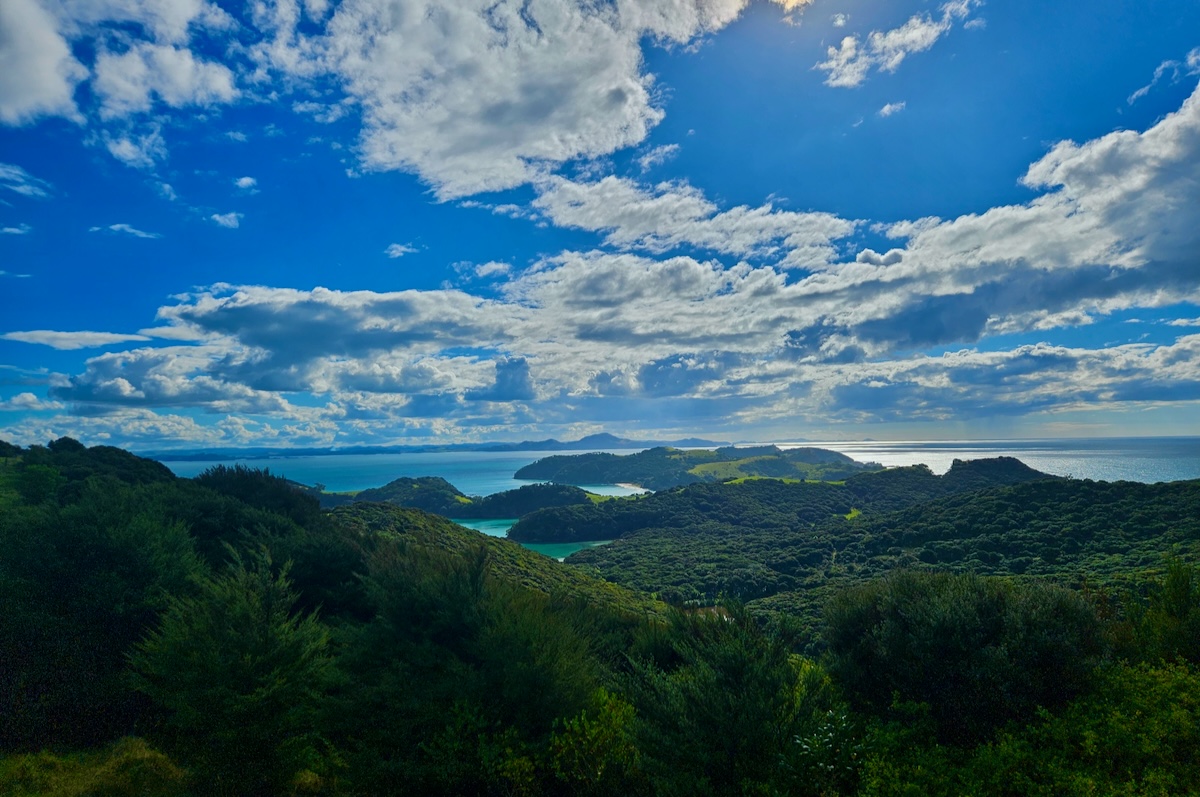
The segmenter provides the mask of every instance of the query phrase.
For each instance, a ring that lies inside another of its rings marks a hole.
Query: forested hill
[[[654,448],[633,454],[592,453],[576,455],[557,455],[544,458],[522,468],[514,476],[519,479],[535,479],[573,485],[632,483],[655,491],[688,484],[751,477],[832,480],[840,480],[861,472],[879,468],[862,464],[840,453],[818,448],[797,448],[784,450],[772,445],[751,447],[727,447],[704,450],[683,450],[665,447]]]
[[[696,485],[665,493],[690,512],[689,527],[646,528],[590,553],[593,568],[569,567],[417,509],[367,501],[323,512],[312,495],[265,471],[219,467],[185,480],[122,451],[61,439],[46,447],[0,448],[0,793],[15,796],[195,797],[395,794],[560,797],[781,794],[820,797],[1198,794],[1200,785],[1200,572],[1187,562],[1200,536],[1200,483],[1137,485],[1043,480],[967,492],[957,490],[1032,476],[1012,463],[965,463],[943,477],[909,468],[842,485],[759,481]],[[650,596],[596,579],[597,572],[622,583],[680,581],[664,598],[760,592],[756,601],[669,610]],[[1051,567],[1089,575],[1088,590],[1073,590],[1030,575]],[[926,497],[895,511],[842,512],[872,493],[881,507]],[[1154,561],[1167,547],[1186,557]],[[642,506],[656,497],[604,503]],[[1137,589],[1107,589],[1125,578]]]
[[[828,518],[859,512],[886,511],[960,492],[1041,479],[1056,478],[1032,469],[1015,459],[1003,457],[966,462],[956,460],[946,475],[939,476],[923,465],[858,474],[841,483],[754,479],[692,484],[635,499],[543,509],[522,517],[509,531],[509,538],[524,542],[564,542],[616,539],[645,528],[673,528],[687,531],[716,525],[755,530],[804,528]]]
[[[1052,579],[1065,584],[1119,585],[1138,574],[1161,568],[1165,556],[1200,556],[1200,481],[1153,484],[1054,479],[927,499],[897,511],[827,518],[817,523],[770,524],[703,523],[684,529],[666,524],[644,528],[618,542],[578,553],[570,561],[595,568],[605,578],[673,600],[713,600],[722,595],[739,597],[756,610],[785,612],[815,627],[826,600],[839,589],[904,568]]]
[[[457,519],[516,518],[542,508],[590,503],[589,493],[577,487],[558,484],[533,484],[483,497],[466,496],[448,481],[439,477],[401,477],[381,487],[364,490],[352,496],[342,496],[321,493],[317,495],[325,505],[332,496],[338,498],[334,506],[355,502],[381,502],[419,509]]]

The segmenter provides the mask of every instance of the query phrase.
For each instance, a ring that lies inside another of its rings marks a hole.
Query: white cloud
[[[146,239],[157,239],[163,236],[158,233],[145,232],[126,223],[117,223],[102,227],[96,226],[89,229],[90,233],[105,230],[118,233],[126,234],[134,237]]]
[[[31,226],[23,223],[16,227],[6,227],[0,228],[0,234],[15,235],[24,235],[29,233],[33,230]]]
[[[641,45],[644,40],[681,45],[726,25],[740,13],[745,0],[629,0],[602,6],[557,0],[538,2],[467,0],[401,8],[380,0],[350,0],[337,7],[323,37],[309,38],[297,34],[298,16],[295,7],[260,16],[259,24],[273,29],[274,37],[255,51],[264,66],[306,79],[329,68],[364,114],[360,156],[366,169],[415,171],[444,199],[524,184],[541,171],[541,165],[599,156],[639,143],[663,115],[653,102],[651,77],[644,73]]]
[[[230,229],[235,229],[239,227],[243,214],[236,212],[230,212],[222,214],[212,214],[209,218],[218,225]]]
[[[837,13],[831,16],[832,25],[837,28],[845,27],[849,20],[849,15],[844,13]]]
[[[1200,46],[1188,52],[1182,61],[1176,60],[1167,60],[1161,63],[1155,70],[1150,83],[1136,90],[1127,98],[1127,102],[1131,105],[1149,93],[1160,81],[1169,76],[1170,82],[1175,83],[1184,75],[1194,76],[1200,73]]]
[[[107,132],[101,134],[105,145],[111,155],[132,168],[150,169],[167,154],[165,142],[157,125],[150,125],[143,132],[113,135]]]
[[[978,0],[953,0],[940,7],[941,17],[936,19],[927,14],[913,16],[900,27],[885,31],[872,31],[863,44],[856,35],[844,37],[838,46],[828,48],[828,60],[818,63],[815,68],[827,72],[826,85],[837,87],[856,87],[863,83],[872,69],[895,72],[908,55],[925,51],[931,48],[941,36],[949,31],[956,20],[965,19]]]
[[[4,333],[0,338],[29,343],[45,345],[60,350],[71,350],[97,347],[127,342],[148,340],[146,336],[116,333],[85,331],[66,331],[32,330]]]
[[[396,243],[392,243],[384,250],[384,254],[393,259],[402,257],[405,255],[415,253],[420,251],[409,243],[404,244]]]
[[[637,160],[643,173],[674,158],[680,149],[678,144],[668,144],[654,147],[639,156]]]
[[[0,5],[0,123],[11,125],[25,124],[45,115],[59,115],[78,121],[82,120],[73,98],[76,85],[88,75],[87,69],[75,59],[53,16],[34,0],[5,0]]]
[[[96,77],[92,85],[101,100],[101,117],[108,119],[150,111],[154,97],[173,108],[195,105],[206,106],[232,102],[238,95],[232,71],[223,64],[199,60],[186,48],[141,42],[120,54],[101,52],[95,64]]]
[[[812,4],[813,0],[772,0],[770,1],[782,7],[785,11],[789,12],[800,11]]]
[[[506,276],[511,273],[511,266],[506,263],[494,261],[490,261],[479,265],[474,268],[474,273],[476,277],[483,278]]]
[[[34,394],[29,392],[23,392],[5,400],[0,400],[0,411],[48,411],[65,409],[61,402],[42,400]]]
[[[878,111],[878,115],[885,118],[900,112],[906,108],[906,101],[901,101],[894,103],[887,103]]]
[[[0,163],[0,186],[24,196],[35,198],[47,198],[53,187],[47,182],[34,177],[20,167],[12,164]]]
[[[244,190],[249,190],[255,188],[257,184],[256,178],[246,176],[235,179],[234,183],[237,188]]]
[[[853,233],[856,224],[828,213],[783,211],[768,205],[752,208],[742,206],[723,211],[687,183],[662,183],[651,188],[627,179],[610,176],[593,183],[579,183],[554,176],[538,183],[540,193],[533,205],[557,225],[605,232],[608,245],[663,253],[686,245],[739,256],[768,256],[789,267],[819,268],[835,257],[834,242]]]
[[[1,270],[0,271],[0,277],[25,278],[31,277],[31,274],[16,274]]]

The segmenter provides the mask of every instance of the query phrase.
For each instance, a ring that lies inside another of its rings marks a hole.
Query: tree
[[[287,566],[274,573],[271,557],[264,553],[246,559],[231,550],[233,563],[223,575],[200,578],[198,595],[172,600],[160,626],[139,645],[131,657],[138,688],[168,713],[166,723],[181,759],[194,765],[198,789],[219,794],[273,793],[282,790],[301,773],[320,767],[320,740],[316,732],[318,710],[331,676],[332,663],[328,650],[328,633],[313,614],[298,616],[291,611],[296,597],[287,578]]]
[[[970,745],[988,737],[996,728],[1011,720],[1027,721],[1038,706],[1057,708],[1084,691],[1102,652],[1099,624],[1091,607],[1082,596],[1057,587],[1037,584],[1017,585],[1005,579],[900,570],[889,577],[841,592],[830,604],[826,618],[830,670],[854,704],[886,717],[896,703],[927,703],[941,741]]]

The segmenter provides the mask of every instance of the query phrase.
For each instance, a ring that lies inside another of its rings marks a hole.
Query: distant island
[[[865,470],[878,470],[882,467],[873,463],[860,463],[841,453],[825,449],[809,447],[782,449],[773,445],[735,447],[731,446],[684,451],[675,447],[659,446],[628,455],[601,453],[550,456],[536,461],[518,470],[513,478],[549,481],[562,484],[582,485],[595,484],[634,484],[655,491],[688,484],[758,478],[834,481],[843,480]]]
[[[670,441],[647,441],[625,438],[606,433],[600,433],[586,436],[574,441],[561,441],[554,439],[535,441],[379,446],[316,447],[300,448],[220,448],[137,452],[139,456],[160,461],[197,461],[241,459],[251,460],[293,457],[369,454],[425,453],[460,451],[496,452],[541,451],[589,451],[619,449],[645,449],[658,447],[691,448],[711,448],[729,444],[724,441],[715,441],[698,438],[686,438]]]

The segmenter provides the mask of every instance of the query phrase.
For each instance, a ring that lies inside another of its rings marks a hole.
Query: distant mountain
[[[153,451],[140,452],[139,456],[161,461],[186,461],[275,459],[288,457],[360,454],[417,453],[460,451],[506,452],[511,451],[590,451],[612,449],[642,449],[667,446],[678,448],[717,447],[728,443],[697,438],[688,438],[671,441],[645,441],[619,437],[606,433],[588,435],[576,441],[560,441],[553,439],[536,441],[451,444],[380,446],[357,446],[314,448],[223,448]]]

